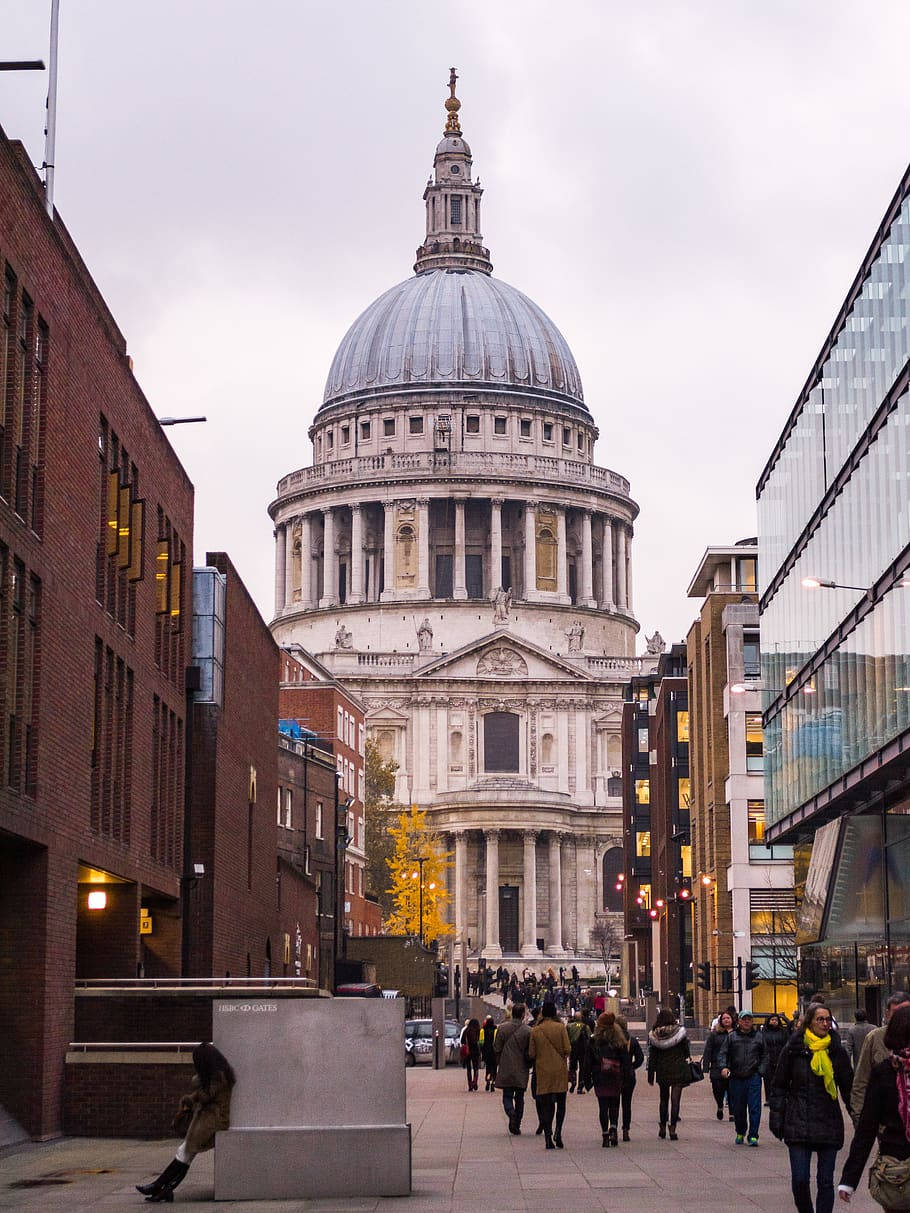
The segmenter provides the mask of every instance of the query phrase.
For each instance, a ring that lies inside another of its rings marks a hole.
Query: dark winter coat
[[[584,1063],[586,1086],[593,1085],[596,1095],[618,1095],[619,1091],[609,1091],[601,1078],[602,1072],[601,1060],[614,1060],[620,1062],[619,1083],[620,1091],[631,1089],[635,1081],[628,1039],[622,1031],[615,1028],[603,1033],[597,1033],[588,1041],[587,1054]]]
[[[896,1074],[889,1057],[872,1068],[861,1114],[857,1124],[850,1152],[844,1167],[840,1182],[854,1189],[858,1187],[865,1165],[877,1136],[881,1153],[897,1159],[907,1159],[910,1155],[910,1145],[900,1116]]]
[[[484,1068],[489,1071],[495,1071],[497,1062],[497,1059],[494,1046],[495,1034],[495,1024],[487,1024],[486,1021],[482,1028],[483,1040],[481,1047]]]
[[[812,1055],[804,1040],[804,1032],[797,1032],[790,1038],[781,1053],[771,1086],[769,1130],[788,1145],[833,1146],[840,1150],[844,1141],[844,1125],[839,1101],[831,1098],[825,1088],[823,1079],[811,1070]],[[832,1029],[829,1053],[836,1085],[845,1104],[849,1107],[852,1078],[850,1061],[836,1032]]]
[[[705,1042],[702,1057],[702,1066],[705,1073],[716,1079],[721,1079],[721,1070],[727,1066],[727,1055],[731,1033],[726,1030],[713,1029],[708,1035]]]
[[[727,1067],[732,1078],[741,1080],[766,1073],[765,1044],[761,1033],[754,1027],[747,1032],[739,1025],[729,1036],[727,1051]]]
[[[773,1077],[780,1055],[791,1034],[789,1030],[782,1026],[778,1028],[770,1028],[766,1025],[760,1030],[765,1047],[766,1065],[765,1073],[769,1081]]]
[[[567,1061],[570,1051],[569,1038],[564,1024],[557,1019],[542,1018],[531,1031],[529,1050],[530,1056],[534,1061],[535,1067],[537,1095],[568,1092],[568,1078]]]
[[[505,1021],[498,1027],[494,1039],[494,1046],[498,1059],[495,1084],[500,1089],[509,1087],[525,1090],[528,1086],[530,1065],[528,1055],[530,1036],[530,1028],[524,1023],[513,1018]]]
[[[685,1027],[680,1025],[672,1025],[651,1030],[648,1037],[648,1060],[647,1065],[649,1082],[656,1078],[657,1083],[662,1086],[687,1085],[691,1082],[690,1061],[690,1047]]]
[[[194,1111],[185,1139],[188,1151],[192,1153],[204,1152],[214,1147],[216,1132],[230,1129],[230,1109],[232,1085],[221,1071],[215,1073],[208,1087],[200,1087],[197,1075],[193,1079],[193,1091],[181,1102],[188,1102]]]
[[[859,1059],[865,1038],[875,1029],[875,1025],[864,1021],[852,1025],[841,1032],[842,1042],[855,1068]]]
[[[480,1050],[480,1028],[466,1025],[461,1034],[460,1043],[467,1046],[469,1051],[469,1056],[464,1059],[463,1066],[467,1068],[469,1061],[475,1069],[479,1068],[481,1055]]]
[[[638,1040],[634,1035],[630,1035],[630,1042],[629,1046],[631,1069],[631,1076],[629,1085],[629,1089],[635,1088],[636,1080],[636,1076],[635,1071],[643,1065],[644,1061],[644,1054],[641,1046]]]

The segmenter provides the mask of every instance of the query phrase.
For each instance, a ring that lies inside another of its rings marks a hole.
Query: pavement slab
[[[732,1124],[717,1121],[708,1083],[694,1085],[684,1093],[679,1142],[657,1139],[657,1091],[640,1081],[633,1102],[632,1142],[603,1150],[595,1098],[569,1096],[564,1130],[565,1150],[545,1151],[543,1138],[535,1135],[534,1103],[528,1098],[522,1135],[509,1135],[499,1096],[467,1092],[460,1069],[438,1071],[421,1066],[407,1070],[408,1114],[412,1126],[413,1190],[411,1197],[322,1200],[213,1202],[213,1154],[198,1157],[175,1200],[200,1211],[221,1209],[234,1213],[393,1213],[488,1213],[527,1213],[567,1207],[616,1213],[633,1209],[638,1213],[711,1213],[715,1210],[751,1210],[778,1213],[793,1209],[786,1148],[765,1133],[758,1149],[734,1146]],[[16,1144],[0,1152],[0,1209],[28,1213],[108,1213],[145,1206],[133,1187],[158,1173],[173,1154],[175,1142],[66,1138],[43,1144]],[[879,1213],[864,1181],[849,1207],[852,1213]]]

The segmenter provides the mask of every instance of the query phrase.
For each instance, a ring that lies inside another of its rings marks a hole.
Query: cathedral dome
[[[333,359],[326,384],[323,406],[407,387],[456,385],[555,396],[584,409],[582,385],[577,366],[564,336],[540,307],[516,289],[480,270],[441,268],[420,273],[385,292],[363,312],[345,335]]]

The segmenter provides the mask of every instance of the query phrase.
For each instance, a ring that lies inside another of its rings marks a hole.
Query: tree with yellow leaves
[[[385,927],[389,934],[421,935],[421,906],[422,908],[422,942],[427,943],[452,935],[454,929],[444,918],[449,899],[445,878],[445,871],[451,867],[450,853],[444,852],[436,835],[426,827],[426,814],[412,804],[410,811],[398,814],[397,825],[389,828],[395,844],[394,854],[389,862],[393,911]]]

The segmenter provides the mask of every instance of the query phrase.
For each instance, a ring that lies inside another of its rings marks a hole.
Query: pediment
[[[617,708],[605,711],[600,715],[594,718],[593,725],[596,729],[620,729],[622,721],[622,710]]]
[[[590,682],[590,676],[571,662],[541,648],[533,643],[499,629],[429,663],[414,674],[417,680],[426,679],[519,680],[523,681],[550,680]]]
[[[368,706],[365,718],[367,725],[372,726],[380,724],[406,724],[410,720],[408,713],[393,706],[380,702]]]

